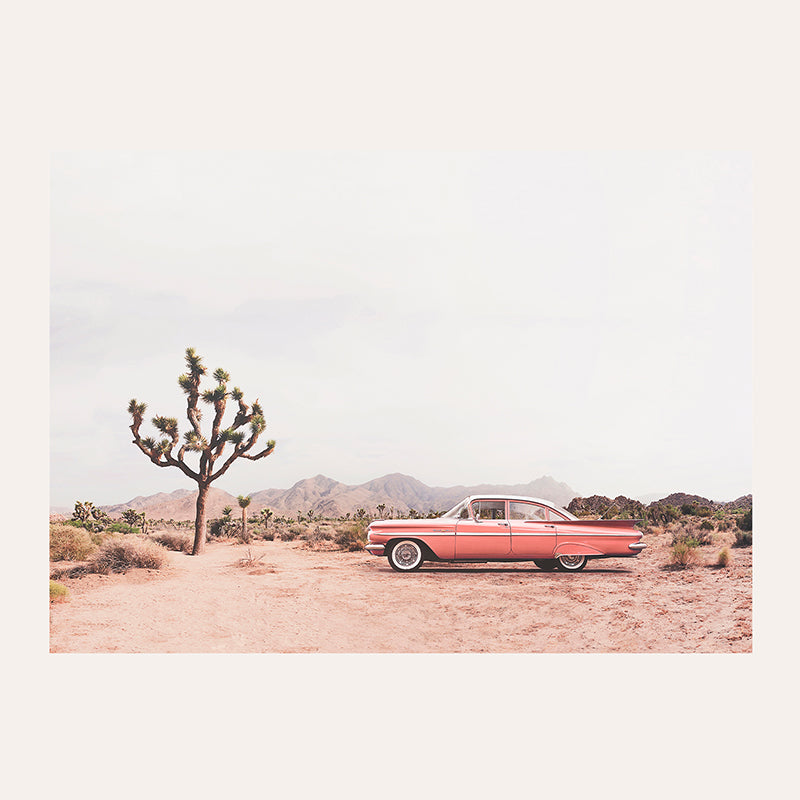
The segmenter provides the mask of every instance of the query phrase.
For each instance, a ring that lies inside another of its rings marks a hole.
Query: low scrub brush
[[[124,572],[132,568],[160,569],[167,561],[166,549],[156,542],[131,536],[114,538],[104,543],[101,547],[92,557],[89,564],[89,571],[101,574],[107,574],[113,572]]]
[[[672,540],[672,546],[680,543],[684,543],[691,547],[695,547],[713,544],[713,526],[711,526],[712,530],[705,528],[693,523],[689,523],[678,527],[673,531]]]
[[[49,580],[49,589],[50,603],[61,602],[65,601],[68,598],[69,592],[66,586],[53,580]]]
[[[718,556],[717,562],[717,566],[721,568],[727,568],[730,562],[730,553],[728,548],[723,548],[720,552]]]
[[[356,551],[363,550],[367,543],[367,535],[366,531],[367,525],[362,521],[342,527],[338,529],[334,539],[335,543],[342,549],[350,551]]]
[[[187,553],[192,553],[194,536],[186,532],[172,531],[161,531],[151,535],[151,539],[169,550]]]
[[[50,529],[50,561],[57,561],[65,560],[72,561],[81,561],[86,559],[91,553],[97,549],[98,542],[93,540],[98,538],[96,533],[94,536],[86,529],[63,524],[51,524]]]

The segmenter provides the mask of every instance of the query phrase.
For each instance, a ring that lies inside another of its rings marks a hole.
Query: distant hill
[[[383,503],[387,515],[393,509],[395,515],[407,515],[411,509],[423,513],[447,510],[464,497],[476,493],[516,494],[537,497],[565,506],[578,494],[568,486],[547,475],[525,484],[485,484],[474,486],[430,487],[411,476],[395,472],[359,485],[347,485],[322,475],[300,480],[287,490],[267,489],[252,493],[248,514],[256,514],[263,508],[270,508],[276,515],[295,516],[299,510],[305,515],[309,510],[326,517],[339,517],[362,508],[374,514],[378,505]],[[128,508],[144,511],[150,519],[191,520],[195,515],[196,491],[183,489],[168,493],[160,493],[145,497],[139,496],[121,504],[101,506],[110,516],[118,516]],[[207,503],[207,517],[221,517],[223,507],[231,506],[236,513],[238,506],[236,497],[222,490],[211,488]]]

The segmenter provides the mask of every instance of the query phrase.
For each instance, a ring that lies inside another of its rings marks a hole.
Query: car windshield
[[[447,512],[441,516],[444,518],[452,518],[456,519],[461,518],[462,512],[466,511],[468,503],[467,498],[459,503]]]

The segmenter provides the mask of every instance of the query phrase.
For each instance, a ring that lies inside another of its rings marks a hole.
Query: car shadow
[[[421,567],[415,572],[430,574],[508,574],[540,574],[544,576],[567,576],[581,574],[634,574],[631,569],[600,569],[587,567],[578,573],[569,573],[558,570],[552,571],[547,571],[536,568],[465,567]]]

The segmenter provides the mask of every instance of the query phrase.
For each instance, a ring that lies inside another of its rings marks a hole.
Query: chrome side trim
[[[640,550],[646,547],[647,545],[643,543],[639,542],[640,543],[632,543],[628,545],[629,549],[636,550]]]

